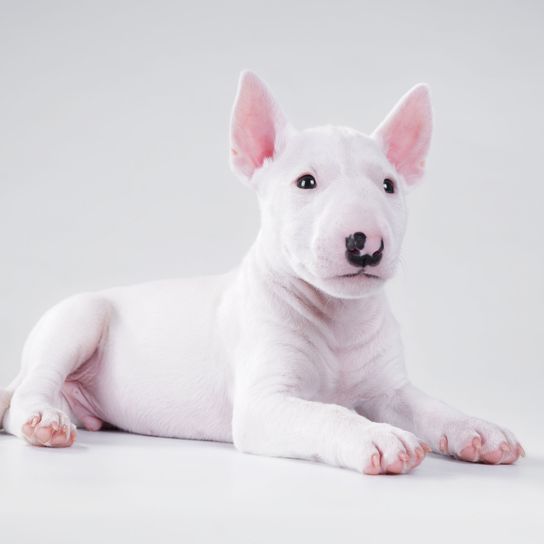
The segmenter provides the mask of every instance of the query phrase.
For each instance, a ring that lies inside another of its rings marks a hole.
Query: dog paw
[[[474,418],[470,418],[466,420],[452,423],[445,428],[439,442],[438,446],[440,453],[452,456],[463,461],[493,464],[511,464],[516,462],[520,456],[525,456],[524,449],[514,435],[508,430],[486,421]]]
[[[375,424],[369,431],[369,439],[371,444],[366,453],[368,457],[363,472],[370,475],[387,474],[400,474],[408,472],[418,466],[423,460],[426,454],[431,451],[430,447],[411,433],[386,424]]]
[[[23,425],[22,432],[25,439],[31,444],[36,446],[57,447],[68,447],[72,445],[76,438],[76,429],[68,417],[62,411],[51,409],[35,412]]]

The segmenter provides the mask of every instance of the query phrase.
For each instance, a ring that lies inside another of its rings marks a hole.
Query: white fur
[[[4,429],[39,445],[71,445],[75,431],[69,422],[95,430],[104,422],[128,431],[159,436],[231,441],[242,451],[268,455],[313,459],[369,473],[404,472],[417,465],[424,456],[425,441],[435,450],[465,458],[474,438],[482,440],[474,460],[486,460],[487,452],[503,451],[495,462],[513,462],[522,450],[509,431],[467,416],[425,395],[410,384],[406,375],[398,326],[390,311],[382,285],[395,272],[406,222],[405,185],[419,181],[430,138],[431,124],[428,89],[420,85],[406,95],[385,123],[370,137],[348,128],[328,127],[297,131],[290,125],[262,82],[249,72],[242,76],[232,121],[232,167],[257,192],[263,223],[254,244],[238,268],[225,275],[157,282],[78,295],[55,305],[38,323],[25,345],[21,373],[0,399]],[[367,233],[370,252],[378,249],[380,237],[386,244],[382,261],[367,274],[349,275],[359,271],[345,259],[345,238],[358,230]],[[297,188],[294,181],[303,173],[313,173],[319,186],[311,191]],[[383,178],[395,180],[395,195],[383,191]],[[40,441],[39,428],[47,438]]]

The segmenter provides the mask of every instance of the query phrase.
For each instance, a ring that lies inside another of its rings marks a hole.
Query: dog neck
[[[240,273],[244,278],[244,284],[264,296],[267,304],[280,310],[281,314],[288,314],[291,319],[302,322],[310,322],[333,330],[339,342],[351,343],[354,337],[360,337],[362,330],[375,329],[383,320],[388,310],[385,290],[381,288],[373,294],[360,298],[351,299],[334,297],[324,292],[297,275],[282,256],[270,251],[270,246],[260,233],[241,265]]]

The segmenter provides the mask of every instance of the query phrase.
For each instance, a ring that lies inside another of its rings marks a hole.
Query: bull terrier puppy
[[[524,451],[514,435],[505,428],[465,414],[425,394],[409,382],[405,369],[399,328],[389,308],[383,288],[397,265],[406,222],[405,192],[421,180],[431,137],[432,115],[428,88],[421,83],[407,93],[370,137],[350,128],[327,126],[297,131],[289,122],[263,82],[251,72],[243,72],[231,117],[231,168],[257,194],[262,220],[256,240],[238,268],[224,275],[155,282],[76,295],[51,308],[34,327],[23,349],[21,373],[0,396],[0,417],[4,430],[37,446],[64,447],[73,445],[78,427],[96,431],[106,425],[145,435],[231,442],[242,452],[314,460],[370,474],[405,473],[418,466],[430,450],[471,462],[513,464]]]

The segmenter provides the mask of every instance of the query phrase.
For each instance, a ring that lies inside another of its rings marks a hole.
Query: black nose
[[[383,238],[381,241],[380,248],[371,254],[367,253],[361,255],[361,251],[364,247],[366,240],[366,235],[361,232],[357,232],[345,238],[346,248],[346,258],[350,264],[360,267],[371,266],[375,266],[379,264],[383,255],[384,245]]]
[[[348,251],[361,250],[363,249],[366,241],[366,235],[361,232],[357,232],[351,235],[346,238],[346,247]]]

